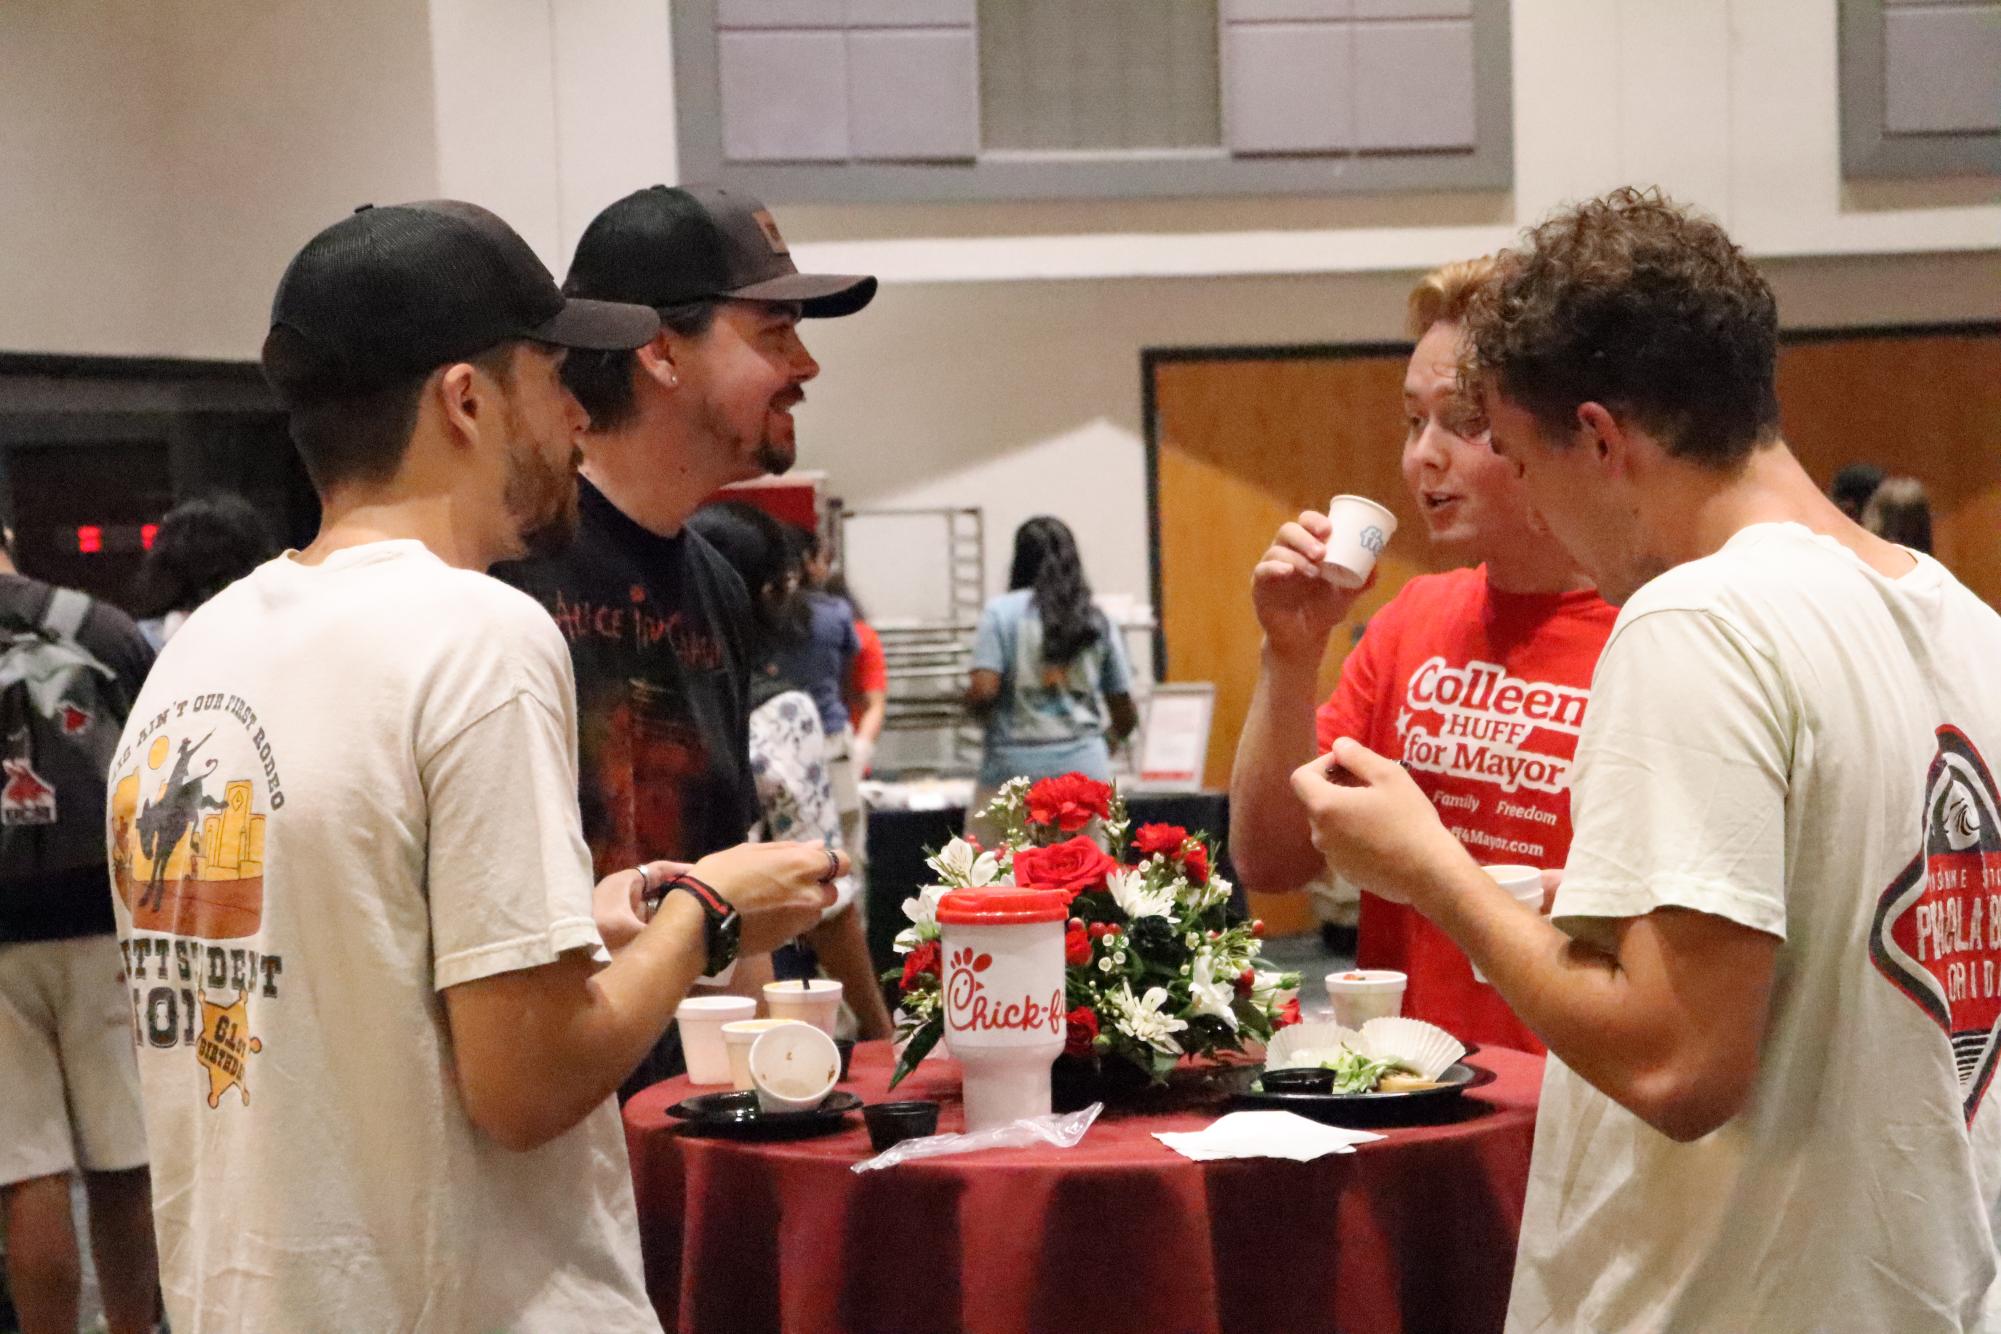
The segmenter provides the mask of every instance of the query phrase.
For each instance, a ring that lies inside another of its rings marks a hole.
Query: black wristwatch
[[[698,902],[703,912],[706,949],[706,976],[718,976],[734,962],[739,952],[741,920],[735,908],[713,888],[693,875],[682,874],[669,881],[662,892],[685,891]]]

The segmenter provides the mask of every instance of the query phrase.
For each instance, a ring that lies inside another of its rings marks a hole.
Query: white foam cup
[[[1325,984],[1336,1023],[1351,1029],[1359,1029],[1368,1019],[1400,1015],[1407,975],[1399,971],[1352,969],[1325,975]]]
[[[839,1053],[832,1038],[815,1027],[796,1022],[783,1022],[758,1034],[748,1048],[747,1067],[762,1111],[772,1113],[807,1111],[814,1109],[832,1092],[839,1075]]]
[[[675,1015],[690,1082],[699,1085],[722,1085],[731,1083],[728,1052],[721,1029],[728,1022],[754,1018],[757,1003],[747,996],[692,996],[680,1002]]]
[[[828,979],[810,979],[804,986],[798,981],[771,982],[764,985],[763,990],[766,1011],[770,1017],[793,1019],[810,1024],[830,1037],[834,1036],[843,994],[842,982]]]
[[[1069,898],[1063,891],[1008,888],[954,891],[940,901],[937,912],[942,947],[944,1035],[947,1046],[962,1068],[966,1130],[972,1132],[1051,1112],[1051,1066],[1065,1046],[1066,1029],[1064,940]]]
[[[1525,865],[1492,865],[1481,868],[1520,904],[1532,912],[1540,914],[1543,897],[1542,873],[1539,868]],[[1475,981],[1485,984],[1489,981],[1476,965],[1472,969]]]
[[[1366,582],[1380,554],[1397,529],[1397,519],[1386,507],[1365,497],[1344,494],[1335,496],[1329,503],[1328,514],[1332,527],[1322,562],[1321,575],[1339,587],[1359,588]]]
[[[731,1085],[736,1089],[747,1091],[755,1088],[750,1072],[749,1055],[751,1047],[762,1034],[775,1028],[799,1024],[798,1020],[762,1018],[752,1018],[727,1022],[722,1027],[722,1034],[727,1052]]]

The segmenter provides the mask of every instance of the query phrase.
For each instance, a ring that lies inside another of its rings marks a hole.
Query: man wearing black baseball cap
[[[566,552],[494,571],[543,602],[571,642],[581,711],[581,801],[587,838],[601,873],[649,856],[691,860],[742,841],[759,816],[748,750],[751,673],[748,594],[726,561],[684,522],[719,487],[792,467],[796,451],[793,413],[819,369],[800,338],[800,320],[850,315],[868,305],[878,285],[872,276],[800,274],[769,211],[742,191],[710,185],[652,186],[611,203],[585,228],[564,286],[572,297],[638,303],[659,312],[661,331],[636,350],[574,355],[563,375],[593,419],[585,439],[578,539]],[[834,953],[864,958],[857,919],[849,913]],[[769,974],[746,961],[734,984],[748,991]],[[676,1068],[671,1048],[633,1085]]]
[[[574,521],[576,441],[587,419],[558,376],[565,349],[628,350],[654,336],[659,319],[645,307],[565,297],[521,237],[484,209],[440,201],[361,210],[310,240],[280,280],[263,360],[324,508],[318,539],[259,568],[192,615],[146,682],[114,759],[109,824],[118,924],[132,991],[168,1311],[175,1329],[658,1330],[642,1286],[632,1194],[612,1091],[654,1044],[693,978],[818,920],[831,861],[821,849],[775,843],[682,866],[624,867],[594,886],[575,805],[575,698],[563,642],[537,604],[482,573],[489,562],[557,544]],[[632,905],[672,889],[647,927]]]

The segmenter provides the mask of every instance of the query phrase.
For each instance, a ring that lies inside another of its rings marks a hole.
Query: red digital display
[[[93,554],[101,552],[103,548],[103,529],[96,525],[78,526],[75,532],[78,553]]]
[[[140,533],[142,549],[149,550],[153,547],[159,528],[159,524],[149,523],[141,526]]]

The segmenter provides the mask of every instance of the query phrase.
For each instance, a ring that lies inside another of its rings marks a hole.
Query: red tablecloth
[[[1036,1334],[1053,1331],[1289,1334],[1499,1330],[1505,1309],[1523,1204],[1542,1060],[1491,1048],[1468,1059],[1499,1077],[1464,1098],[1459,1120],[1385,1131],[1387,1140],[1306,1164],[1267,1159],[1196,1163],[1171,1152],[1151,1132],[1201,1129],[1223,1108],[1157,1115],[1103,1114],[1078,1147],[1002,1150],[912,1163],[860,1175],[848,1169],[872,1153],[858,1112],[846,1130],[817,1139],[762,1144],[689,1136],[664,1109],[698,1090],[677,1079],[646,1089],[624,1108],[649,1291],[667,1329],[691,1331]],[[956,1065],[933,1060],[886,1096],[891,1057],[887,1043],[858,1048],[847,1087],[869,1101],[910,1097],[942,1101],[940,1132],[963,1129]]]

